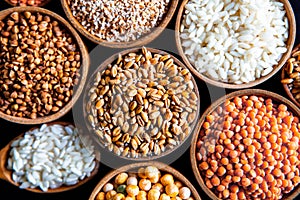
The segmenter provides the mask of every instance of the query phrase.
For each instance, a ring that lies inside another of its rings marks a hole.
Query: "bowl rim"
[[[201,107],[201,98],[199,89],[195,79],[191,73],[191,81],[193,82],[194,88],[193,90],[196,94],[198,98],[196,116],[194,122],[192,123],[192,127],[191,131],[187,137],[178,145],[173,148],[166,151],[158,155],[152,156],[134,158],[130,157],[118,156],[113,152],[108,150],[101,142],[95,142],[100,145],[101,150],[105,151],[101,154],[107,153],[111,156],[114,156],[114,159],[122,160],[125,164],[127,162],[132,163],[130,162],[157,160],[170,156],[181,148],[183,144],[187,144],[188,141],[192,136],[199,128],[198,123],[197,125],[197,120],[199,120]],[[83,105],[86,105],[88,101],[88,94],[89,90],[93,85],[94,79],[97,73],[102,71],[106,69],[108,65],[116,61],[119,55],[125,56],[129,53],[134,53],[142,51],[142,47],[136,47],[128,49],[119,51],[110,56],[103,61],[92,73],[87,81],[86,87],[83,94]],[[177,65],[189,70],[184,64],[171,53],[157,48],[153,48],[145,46],[144,47],[152,53],[158,53],[164,55],[169,54],[174,61]],[[93,133],[94,139],[99,140],[99,136],[94,135],[94,129],[90,125],[87,119],[88,114],[85,106],[80,109],[82,109],[86,127],[90,133]],[[104,160],[105,158],[102,154],[102,159]]]
[[[229,83],[213,80],[213,79],[197,71],[197,70],[189,60],[185,54],[183,48],[181,44],[180,33],[180,27],[184,10],[185,5],[190,1],[188,0],[183,0],[180,6],[177,16],[175,24],[175,37],[177,49],[184,62],[188,68],[192,71],[194,75],[204,82],[218,87],[230,89],[244,89],[253,87],[265,82],[276,74],[282,67],[287,60],[290,55],[295,41],[296,35],[296,25],[295,16],[293,10],[289,1],[287,0],[278,0],[283,3],[286,11],[286,15],[288,19],[289,25],[289,35],[286,44],[287,51],[282,56],[277,65],[273,65],[273,70],[268,74],[252,81],[251,82],[239,84]]]
[[[291,92],[291,91],[288,86],[288,84],[286,84],[282,83],[282,85],[286,93],[291,100],[292,101],[299,107],[300,107],[300,102],[297,101],[294,96]],[[281,79],[287,78],[286,77],[286,73],[285,73],[288,61],[287,59],[287,61],[283,66],[281,72]],[[292,58],[293,53],[295,53],[295,52],[300,50],[300,43],[294,47],[290,57],[288,58]]]
[[[44,0],[43,2],[38,5],[34,5],[33,7],[42,7],[49,3],[51,0]],[[6,3],[14,7],[18,7],[20,5],[14,4],[11,2],[9,1],[11,0],[5,0]],[[29,6],[31,5],[27,5],[25,6]]]
[[[158,37],[164,30],[168,25],[172,18],[177,8],[177,7],[179,0],[170,0],[168,7],[169,7],[167,11],[164,15],[162,19],[157,26],[153,28],[150,32],[144,34],[139,38],[135,40],[132,40],[128,42],[110,42],[106,40],[104,40],[92,34],[83,27],[80,23],[72,14],[72,12],[67,2],[67,0],[60,0],[62,6],[65,14],[67,18],[78,32],[79,32],[88,39],[94,43],[105,47],[114,48],[128,48],[140,46],[148,44]]]
[[[285,104],[291,112],[300,117],[300,109],[293,102],[279,94],[262,89],[241,89],[243,90],[238,90],[227,94],[221,97],[211,104],[204,112],[201,116],[198,122],[201,131],[203,123],[205,122],[206,116],[227,100],[233,99],[234,97],[246,95],[250,96],[252,95],[261,96],[265,98],[270,98],[276,102]],[[194,175],[198,183],[202,189],[211,199],[215,200],[220,199],[214,193],[214,192],[207,187],[198,168],[198,162],[196,156],[196,145],[199,135],[200,131],[199,131],[193,135],[192,142],[190,150],[190,161]],[[300,190],[300,184],[294,188],[285,199],[291,200],[295,198],[299,194]]]
[[[74,88],[74,92],[71,98],[68,103],[57,112],[53,114],[42,117],[38,117],[34,119],[19,117],[8,115],[0,111],[0,117],[8,121],[20,124],[38,124],[50,122],[56,120],[64,115],[71,110],[73,106],[79,98],[82,92],[87,78],[90,65],[90,59],[87,47],[86,46],[78,34],[72,26],[62,17],[54,12],[44,8],[33,6],[17,6],[0,11],[0,19],[4,19],[10,14],[14,12],[22,12],[26,11],[33,12],[39,12],[48,15],[59,22],[61,26],[63,26],[68,32],[75,40],[79,50],[81,54],[81,65],[79,70],[80,72],[80,76],[79,83],[73,86]]]
[[[94,200],[97,195],[101,190],[105,184],[112,180],[114,177],[120,173],[125,172],[143,167],[150,166],[154,166],[158,168],[161,171],[172,174],[174,177],[180,181],[191,190],[191,194],[193,195],[195,199],[200,200],[201,200],[200,196],[198,192],[193,185],[181,172],[174,168],[162,162],[154,161],[150,161],[152,162],[147,162],[135,163],[127,165],[125,165],[117,169],[113,169],[104,176],[97,184],[94,188],[90,195],[89,200]]]

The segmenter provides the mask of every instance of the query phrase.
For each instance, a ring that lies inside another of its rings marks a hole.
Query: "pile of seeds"
[[[111,151],[118,155],[129,157],[151,156],[160,154],[176,147],[182,143],[189,135],[193,129],[193,125],[199,111],[198,104],[198,92],[191,74],[188,69],[176,64],[170,54],[163,55],[156,53],[152,53],[144,47],[138,53],[129,53],[123,56],[120,55],[116,62],[110,64],[102,71],[97,72],[88,93],[86,109],[88,121],[99,138],[101,143]]]
[[[284,69],[285,71],[285,75],[286,75],[281,81],[281,83],[286,84],[288,84],[288,86],[295,99],[300,103],[300,65],[299,67],[300,61],[300,51],[298,50],[294,52],[293,52],[291,56],[288,60],[286,64]]]
[[[199,169],[205,184],[209,188],[221,199],[281,199],[283,195],[289,193],[299,184],[300,180],[299,168],[300,166],[299,156],[300,150],[299,146],[300,136],[299,131],[300,129],[298,116],[294,116],[285,104],[278,104],[271,99],[255,96],[242,96],[228,100],[206,116],[206,119],[202,126],[197,143],[197,157]]]
[[[9,0],[7,1],[14,5],[19,6],[40,6],[40,5],[45,3],[46,2],[50,0]]]
[[[77,84],[79,80],[79,70],[81,63],[81,56],[77,45],[69,32],[57,21],[48,15],[37,12],[33,13],[26,11],[24,12],[13,12],[0,22],[0,111],[10,116],[29,118],[36,118],[46,116],[57,112],[71,100],[73,92],[73,86]]]
[[[95,200],[123,199],[130,200],[135,200],[133,199],[142,200],[168,200],[172,199],[193,200],[190,188],[186,187],[181,181],[176,179],[172,174],[161,171],[156,167],[152,166],[148,166],[144,168],[139,168],[137,173],[126,173],[124,172],[120,173],[107,183],[103,187],[100,191],[95,198]]]
[[[273,66],[278,64],[279,60],[287,50],[286,43],[288,36],[289,24],[284,5],[281,1],[276,0],[256,1],[245,0],[241,1],[221,0],[206,0],[202,1],[196,0],[189,0],[184,9],[181,23],[180,32],[181,43],[184,53],[192,65],[202,74],[214,80],[229,83],[240,84],[250,82],[267,75],[273,71]]]
[[[27,131],[23,137],[14,141],[11,146],[7,167],[9,170],[13,170],[12,178],[15,182],[20,184],[19,188],[39,188],[43,191],[47,191],[49,189],[57,188],[63,185],[74,185],[85,178],[90,176],[96,165],[94,148],[92,145],[86,146],[83,144],[78,134],[78,130],[72,125],[65,126],[58,124],[48,125],[44,124],[40,127],[33,130]]]
[[[158,26],[168,8],[169,0],[150,0],[146,1],[132,0],[95,1],[79,0],[67,0],[68,4],[70,7],[72,14],[75,18],[89,33],[106,41],[119,42],[126,42],[138,39],[140,37],[145,34],[150,32],[154,27]]]

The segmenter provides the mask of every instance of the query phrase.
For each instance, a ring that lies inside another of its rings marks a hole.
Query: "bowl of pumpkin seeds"
[[[127,161],[141,161],[158,159],[169,155],[177,150],[176,155],[171,156],[173,158],[181,156],[180,147],[186,145],[186,150],[190,144],[188,139],[197,128],[197,121],[199,117],[200,109],[200,98],[197,85],[189,69],[174,56],[162,50],[151,48],[144,47],[129,49],[116,53],[104,61],[93,73],[88,82],[83,99],[83,111],[86,124],[89,131],[93,136],[100,147],[110,154],[102,154],[103,156],[108,155],[108,160],[112,160],[112,155]]]

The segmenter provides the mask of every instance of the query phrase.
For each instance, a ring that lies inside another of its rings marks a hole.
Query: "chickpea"
[[[214,186],[218,186],[220,184],[220,180],[217,176],[213,176],[211,180],[212,185]]]
[[[155,189],[159,190],[161,193],[164,191],[164,186],[160,183],[156,183],[150,188]]]
[[[140,183],[138,184],[140,189],[145,191],[149,191],[150,190],[152,185],[150,181],[151,180],[146,179],[142,179],[138,182]]]
[[[123,184],[127,181],[128,175],[128,174],[123,172],[123,173],[118,174],[115,179],[115,183],[119,185]]]
[[[136,185],[129,185],[126,187],[126,191],[128,195],[134,197],[132,196],[137,196],[139,193],[139,187]]]
[[[145,191],[141,191],[141,189],[136,197],[136,200],[147,200],[147,193]]]
[[[113,197],[118,193],[114,190],[110,190],[110,191],[106,193],[105,198],[108,199],[113,199]]]
[[[151,189],[148,193],[147,198],[148,196],[148,200],[159,200],[160,195],[160,191],[155,189]]]
[[[179,188],[183,187],[183,185],[181,181],[176,180],[174,183],[178,188]]]
[[[160,172],[157,167],[149,166],[147,166],[144,171],[145,176],[148,176],[146,177],[150,179],[154,179],[158,177],[159,177]]]
[[[105,193],[103,192],[99,192],[96,196],[95,200],[105,200]]]
[[[181,187],[179,190],[179,196],[180,198],[186,200],[184,199],[188,199],[191,195],[191,190],[187,187]]]
[[[114,188],[113,184],[109,183],[106,183],[103,187],[103,192],[107,193],[108,192],[114,189]]]
[[[175,197],[179,194],[179,190],[177,186],[173,183],[166,185],[165,190],[167,194],[171,197]]]
[[[174,179],[172,175],[170,174],[166,174],[164,175],[160,178],[160,182],[165,186],[170,184],[174,184]]]
[[[145,175],[145,168],[142,167],[138,169],[138,175],[139,177],[144,179],[148,177]]]
[[[138,183],[138,181],[136,177],[131,176],[129,177],[128,178],[126,183],[128,184],[126,185],[137,185]]]
[[[124,200],[125,198],[124,194],[120,193],[117,193],[117,194],[113,196],[113,200]]]
[[[162,194],[161,195],[159,199],[160,200],[171,200],[171,197],[164,193]]]
[[[135,200],[135,197],[127,196],[126,196],[124,200]]]

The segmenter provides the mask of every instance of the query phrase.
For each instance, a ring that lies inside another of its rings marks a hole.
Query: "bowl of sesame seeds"
[[[146,1],[140,1],[136,0],[126,1],[117,0],[111,1],[97,1],[77,0],[73,1],[67,0],[61,0],[64,11],[68,19],[79,32],[94,43],[113,48],[127,48],[137,46],[141,46],[149,43],[157,37],[166,27],[169,23],[175,11],[178,4],[178,0]]]

